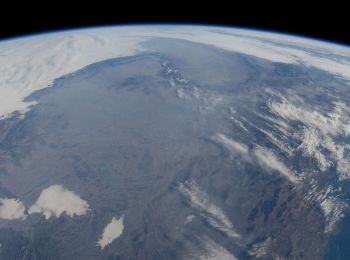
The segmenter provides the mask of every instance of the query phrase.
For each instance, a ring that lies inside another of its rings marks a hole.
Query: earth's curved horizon
[[[109,26],[54,32],[0,41],[0,259],[348,259],[350,255],[349,187],[350,181],[350,48],[339,44],[252,29],[199,25],[145,24],[141,25]]]
[[[8,36],[0,38],[0,42],[10,41],[39,36],[46,35],[63,33],[68,32],[73,32],[102,29],[109,28],[113,29],[117,28],[152,27],[185,27],[214,28],[232,30],[237,30],[244,31],[281,36],[287,36],[293,38],[297,38],[305,40],[317,42],[349,48],[350,44],[344,42],[331,39],[330,38],[313,36],[308,34],[304,34],[296,32],[288,32],[281,30],[277,30],[272,28],[268,28],[245,26],[232,25],[226,24],[222,24],[187,22],[170,22],[166,23],[158,22],[141,22],[139,23],[126,23],[116,24],[110,23],[96,25],[86,26],[63,27],[56,29],[50,29],[38,31],[24,33],[16,35]]]

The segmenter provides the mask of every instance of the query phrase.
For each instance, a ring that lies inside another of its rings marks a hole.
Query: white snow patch
[[[88,210],[89,210],[89,206],[87,202],[74,193],[66,189],[60,185],[53,185],[43,190],[34,205],[31,206],[28,211],[29,214],[40,213],[44,215],[47,220],[53,216],[58,217],[64,213],[68,216],[72,217],[85,215]]]
[[[104,229],[103,233],[101,237],[97,243],[100,247],[102,249],[103,249],[109,244],[122,235],[124,228],[124,223],[123,225],[124,220],[124,216],[122,216],[122,217],[118,219],[114,217],[113,217],[111,221]]]
[[[15,219],[21,219],[23,220],[27,218],[27,216],[25,213],[25,207],[22,202],[16,199],[10,198],[12,199],[6,198],[0,198],[0,219],[12,220]]]
[[[229,237],[236,238],[241,237],[234,229],[233,225],[222,210],[217,206],[211,202],[207,194],[198,187],[195,183],[191,181],[187,181],[185,184],[181,183],[178,188],[181,193],[186,197],[187,197],[192,207],[193,207],[199,211],[202,217],[204,217],[212,227],[221,231],[228,235]]]

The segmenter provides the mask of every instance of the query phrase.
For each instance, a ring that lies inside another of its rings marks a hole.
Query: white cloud
[[[270,237],[264,240],[264,241],[253,244],[251,248],[248,252],[250,256],[257,258],[261,258],[262,257],[268,253],[270,244],[271,243],[271,239]]]
[[[290,156],[292,153],[292,152],[288,144],[284,143],[280,139],[273,135],[273,133],[263,129],[257,126],[253,123],[246,119],[245,117],[241,116],[240,115],[240,119],[248,125],[260,132],[264,134],[270,142],[280,149],[280,150],[284,152]],[[266,117],[259,114],[256,115],[260,116],[260,117],[265,120],[269,120],[270,119]],[[279,132],[281,127],[275,127],[279,130]],[[279,124],[282,124],[283,126],[283,122]]]
[[[114,216],[111,221],[104,229],[103,233],[101,237],[97,243],[101,248],[102,249],[116,239],[122,235],[124,228],[124,223],[123,225],[124,220],[124,216],[120,217],[122,218],[116,219]]]
[[[329,232],[333,231],[336,225],[340,219],[344,217],[344,213],[343,212],[346,207],[346,205],[342,202],[338,201],[336,198],[332,197],[328,197],[323,200],[320,204],[322,210],[326,218],[326,222],[325,231],[326,233]]]
[[[226,118],[231,120],[238,126],[246,132],[250,132],[249,131],[240,120],[239,120],[233,116],[230,116]]]
[[[189,215],[186,217],[185,224],[188,224],[192,222],[195,218],[195,216],[191,214],[192,215]]]
[[[227,149],[228,149],[231,154],[236,155],[240,155],[246,158],[249,152],[248,147],[244,144],[234,140],[224,135],[225,134],[217,133],[213,138],[213,139],[221,144]]]
[[[337,224],[345,215],[345,211],[348,207],[347,203],[339,198],[339,190],[332,187],[332,184],[325,187],[319,187],[317,184],[317,180],[312,179],[308,188],[308,192],[304,195],[304,199],[308,205],[314,205],[315,201],[317,203],[322,211],[325,218],[325,226],[324,231],[327,233],[332,232],[336,228]]]
[[[135,47],[139,41],[134,37],[129,37],[127,28],[120,28],[113,31],[104,29],[98,30],[87,30],[64,32],[17,39],[0,43],[0,117],[5,117],[17,110],[25,113],[34,102],[29,103],[23,102],[23,99],[35,91],[45,88],[50,86],[56,78],[73,72],[93,63],[107,59],[135,54],[136,49],[141,50],[141,47]]]
[[[327,157],[322,153],[320,149],[322,144],[322,138],[316,129],[311,128],[305,128],[302,135],[302,141],[298,148],[299,149],[303,150],[304,155],[310,156],[314,157],[317,161],[321,170],[323,171],[327,169],[331,164],[331,163]]]
[[[270,127],[271,126],[281,133],[284,138],[286,138],[290,137],[291,133],[289,132],[290,130],[290,126],[282,119],[277,119],[270,116],[260,114],[259,112],[256,112],[256,116],[257,115],[264,120],[269,123],[270,123]]]
[[[278,158],[270,151],[266,149],[259,147],[258,147],[254,149],[254,154],[257,158],[257,162],[263,167],[269,169],[275,170],[277,171],[283,176],[291,182],[295,184],[298,183],[298,179],[284,163],[278,160]]]
[[[350,159],[348,158],[343,158],[337,162],[337,170],[339,174],[339,180],[345,180],[350,178]]]
[[[292,154],[292,152],[288,144],[284,143],[278,138],[272,134],[272,133],[261,128],[256,127],[256,129],[265,135],[269,141],[277,147],[282,151],[286,153],[287,155],[291,156]]]
[[[24,220],[27,216],[25,213],[25,207],[22,202],[16,199],[0,198],[0,219],[8,219],[6,220],[20,219]]]
[[[346,179],[347,164],[346,155],[350,150],[346,142],[343,138],[350,136],[350,112],[348,107],[342,102],[334,102],[330,104],[334,107],[330,111],[322,112],[322,108],[310,110],[299,97],[299,104],[297,105],[292,103],[286,98],[281,96],[281,101],[268,102],[271,112],[287,121],[296,121],[302,124],[302,130],[294,130],[293,138],[296,138],[300,143],[297,149],[301,150],[305,156],[313,157],[318,163],[320,171],[326,171],[331,165],[336,165],[339,172],[339,179]]]
[[[191,205],[193,207],[199,211],[202,217],[204,217],[212,227],[219,230],[223,232],[230,237],[235,238],[241,237],[235,230],[232,223],[220,208],[211,202],[207,194],[203,191],[193,182],[188,181],[184,184],[179,184],[179,190],[182,194],[188,198]]]
[[[313,66],[320,69],[334,74],[349,80],[350,78],[350,49],[345,47],[318,41],[284,35],[249,30],[223,29],[226,33],[221,33],[218,31],[210,30],[210,27],[200,27],[196,28],[190,27],[180,27],[172,32],[165,32],[161,31],[164,37],[169,37],[189,40],[195,42],[212,45],[230,51],[237,52],[257,57],[275,62],[301,64],[308,66]],[[339,57],[332,57],[329,53]],[[186,33],[190,30],[191,34]]]
[[[281,117],[287,120],[299,121],[310,127],[317,129],[323,134],[337,135],[340,134],[350,134],[350,125],[344,116],[349,112],[345,104],[338,102],[333,103],[334,106],[332,111],[329,113],[322,113],[319,109],[309,110],[306,106],[302,104],[296,105],[292,103],[286,98],[281,96],[281,102],[270,102],[269,106],[272,112]]]
[[[65,213],[66,215],[71,217],[84,215],[89,210],[89,206],[87,202],[80,198],[79,196],[60,185],[53,185],[43,190],[34,205],[31,206],[28,211],[29,214],[38,213],[42,213],[47,220],[53,216],[56,217],[60,217],[61,214]]]
[[[185,91],[183,88],[178,89],[176,90],[176,94],[178,98],[186,100],[190,99],[190,97]]]
[[[350,48],[283,35],[244,30],[224,28],[220,30],[217,28],[201,26],[197,27],[189,26],[129,26],[127,27],[109,27],[61,32],[23,38],[0,42],[0,118],[5,117],[18,110],[24,113],[28,111],[33,102],[26,103],[22,100],[35,91],[48,87],[59,77],[76,71],[90,64],[112,58],[127,56],[145,50],[140,44],[151,37],[163,37],[186,40],[210,45],[230,51],[246,54],[276,62],[303,64],[316,67],[350,80]]]
[[[201,239],[203,244],[204,242],[205,252],[201,254],[198,258],[194,258],[196,259],[201,260],[235,260],[239,259],[237,258],[226,250],[226,249],[212,240],[208,239],[210,238]]]
[[[298,179],[288,167],[282,162],[269,150],[265,149],[261,147],[256,147],[252,149],[252,153],[249,153],[248,145],[247,147],[244,143],[240,143],[230,138],[229,138],[222,134],[216,134],[213,139],[221,144],[229,150],[232,155],[241,155],[244,160],[250,163],[258,163],[262,167],[268,170],[276,170],[284,177],[289,181],[295,184],[298,183]]]
[[[350,78],[350,58],[350,48],[320,41],[292,36],[273,33],[260,32],[248,30],[229,30],[228,28],[227,32],[237,37],[241,37],[243,42],[243,40],[250,39],[245,44],[250,46],[245,51],[243,46],[236,47],[236,49],[243,49],[242,52],[248,54],[269,60],[286,63],[298,63],[315,67],[342,77],[349,80]],[[229,49],[233,47],[226,43],[226,48]],[[266,56],[271,55],[271,57]]]

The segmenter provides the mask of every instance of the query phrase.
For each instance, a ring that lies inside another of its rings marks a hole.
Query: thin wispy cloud
[[[247,157],[249,152],[248,147],[244,144],[234,140],[224,135],[225,134],[217,133],[213,138],[213,139],[223,145],[231,154],[236,155],[240,155],[244,157]]]
[[[204,260],[237,260],[238,258],[226,250],[225,248],[214,241],[208,238],[205,238],[201,239],[202,244],[204,244],[205,252],[199,255],[199,257],[193,259]]]
[[[296,185],[299,181],[293,172],[280,160],[278,158],[271,150],[257,146],[249,150],[248,146],[224,135],[219,133],[215,135],[212,139],[225,147],[233,156],[240,155],[243,160],[249,163],[257,164],[261,167],[268,171],[274,170],[278,172],[281,176],[285,178]]]
[[[210,225],[214,228],[219,230],[223,232],[230,237],[236,238],[241,236],[236,232],[232,223],[229,219],[225,214],[222,209],[209,200],[209,196],[203,191],[199,188],[197,184],[192,181],[186,181],[188,182],[179,184],[179,190],[189,201],[191,206],[198,210],[202,217],[207,220]]]
[[[288,180],[293,183],[295,184],[299,183],[297,178],[288,167],[275,156],[272,152],[267,149],[261,148],[262,147],[258,147],[254,149],[254,154],[256,158],[259,165],[268,170],[275,170]]]

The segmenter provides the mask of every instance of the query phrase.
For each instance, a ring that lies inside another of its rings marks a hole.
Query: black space
[[[141,2],[129,1],[104,3],[103,1],[86,2],[56,2],[36,3],[30,2],[26,4],[15,2],[9,6],[4,7],[0,16],[0,39],[36,33],[65,29],[93,26],[144,23],[193,23],[234,26],[261,29],[307,36],[350,45],[350,31],[348,27],[349,22],[347,12],[348,8],[335,2],[324,4],[320,1],[312,6],[305,6],[306,2],[302,3],[281,1],[277,3],[268,3],[264,1],[257,3],[250,1],[235,1],[225,4],[216,1],[192,3],[188,1],[169,1],[153,2],[145,1]]]

